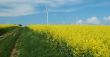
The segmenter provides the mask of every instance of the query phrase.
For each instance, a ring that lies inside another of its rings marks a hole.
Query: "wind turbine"
[[[48,25],[48,9],[46,5],[45,9],[46,7],[46,22]]]

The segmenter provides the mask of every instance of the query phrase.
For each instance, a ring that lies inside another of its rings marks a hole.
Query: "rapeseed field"
[[[75,57],[110,57],[109,53],[110,55],[110,26],[93,26],[95,25],[91,26],[85,25],[83,26],[79,25],[81,26],[77,25],[35,25],[37,26],[33,25],[31,25],[28,27],[36,32],[40,31],[38,32],[40,32],[44,31],[45,33],[45,31],[49,33],[48,34],[52,36],[53,37],[53,41],[55,40],[59,40],[57,41],[61,42],[59,41],[63,41],[67,44],[65,45],[71,49],[72,56]]]

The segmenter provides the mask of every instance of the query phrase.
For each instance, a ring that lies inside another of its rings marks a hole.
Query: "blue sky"
[[[22,24],[26,25],[29,24],[46,24],[46,7],[48,8],[49,20],[49,24],[95,24],[102,25],[102,24],[106,25],[110,25],[110,0],[0,0],[0,24]]]

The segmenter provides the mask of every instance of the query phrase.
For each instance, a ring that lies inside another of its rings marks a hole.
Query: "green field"
[[[0,25],[0,57],[110,57],[110,26],[92,26],[85,25],[87,26],[71,25],[31,25],[23,27],[19,26],[12,25],[8,25],[8,27],[4,25]]]

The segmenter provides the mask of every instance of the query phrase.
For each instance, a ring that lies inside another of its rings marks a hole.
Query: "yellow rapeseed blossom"
[[[89,54],[90,52],[89,56],[91,53],[91,56],[96,57],[110,57],[109,53],[110,55],[110,26],[89,26],[73,25],[31,25],[27,27],[29,27],[29,28],[35,31],[47,31],[52,35],[54,39],[63,40],[67,43],[67,45],[71,47],[71,49],[75,56],[80,57],[80,55],[83,56],[87,56],[84,54],[88,52]]]
[[[16,25],[10,24],[0,24],[0,28],[5,28],[13,26],[17,26]]]

